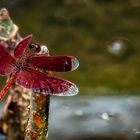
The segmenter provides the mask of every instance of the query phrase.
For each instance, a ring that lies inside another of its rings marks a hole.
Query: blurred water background
[[[107,140],[112,139],[119,140],[131,140],[140,139],[140,130],[139,132],[140,122],[139,118],[140,112],[140,96],[139,98],[140,90],[140,49],[139,45],[140,39],[140,1],[138,0],[49,0],[43,1],[33,0],[0,0],[0,8],[7,7],[13,20],[20,28],[19,32],[23,37],[31,33],[35,34],[33,40],[43,44],[47,45],[50,51],[51,55],[74,55],[80,60],[80,67],[75,71],[68,73],[55,73],[55,75],[68,79],[76,83],[80,91],[78,97],[64,97],[52,98],[50,114],[50,140],[54,140],[58,139],[65,140],[70,140],[74,139],[79,140],[89,140],[96,139]],[[1,77],[1,84],[4,80]]]

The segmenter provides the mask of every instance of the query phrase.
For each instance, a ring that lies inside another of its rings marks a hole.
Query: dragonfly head
[[[41,47],[40,44],[32,42],[29,46],[29,49],[32,49],[30,50],[37,53],[41,51]]]

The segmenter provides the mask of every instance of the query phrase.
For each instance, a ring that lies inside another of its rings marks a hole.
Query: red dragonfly
[[[52,76],[46,71],[48,71],[65,72],[74,70],[79,66],[79,62],[78,61],[75,57],[71,56],[50,56],[42,54],[43,55],[36,53],[40,51],[39,45],[36,45],[32,43],[30,44],[31,38],[32,40],[32,35],[28,35],[28,36],[18,43],[14,50],[13,55],[9,54],[6,49],[4,45],[5,44],[0,44],[0,75],[4,75],[10,77],[7,83],[0,93],[0,100],[2,100],[6,94],[13,83],[15,82],[20,85],[26,88],[30,89],[35,92],[39,92],[45,94],[51,95],[66,96],[70,96],[75,95],[78,93],[78,89],[75,84],[67,80],[60,79]]]

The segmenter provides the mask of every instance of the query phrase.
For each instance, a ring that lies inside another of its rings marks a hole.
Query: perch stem
[[[49,112],[49,108],[50,96],[48,95],[43,95],[45,94],[31,92],[30,105],[30,112],[29,116],[28,125],[26,131],[26,136],[25,140],[48,140],[48,122]]]

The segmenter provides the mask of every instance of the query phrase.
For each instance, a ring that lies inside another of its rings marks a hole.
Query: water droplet
[[[130,48],[130,43],[128,39],[122,38],[114,38],[116,39],[111,39],[107,44],[107,48],[110,54],[116,57],[121,57],[128,56],[128,54],[132,54],[132,48]]]
[[[106,111],[105,113],[102,113],[101,116],[102,119],[105,120],[109,121],[110,119],[109,115]]]
[[[118,39],[111,41],[108,45],[108,50],[111,54],[118,55],[122,54],[125,50],[125,42],[124,41],[120,39]]]

